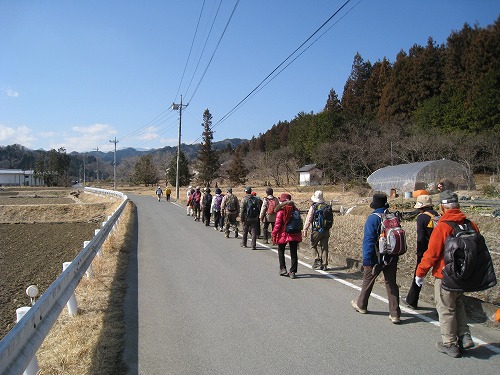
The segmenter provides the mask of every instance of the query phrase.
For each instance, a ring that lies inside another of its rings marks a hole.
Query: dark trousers
[[[422,255],[417,254],[417,264],[413,275],[412,282],[411,286],[406,298],[406,302],[410,305],[413,306],[417,306],[421,289],[415,282],[416,270],[421,261],[423,257],[423,253]]]
[[[204,213],[203,213],[205,226],[209,226],[210,224],[210,222],[211,214],[209,210],[204,210]]]
[[[221,228],[223,227],[223,223],[222,216],[220,211],[214,211],[213,215],[214,217],[214,227],[217,228]]]
[[[363,279],[360,294],[357,301],[357,306],[362,309],[367,309],[368,305],[368,301],[376,279],[381,272],[383,272],[389,304],[389,312],[392,317],[400,317],[401,313],[399,305],[399,288],[396,282],[397,261],[392,261],[387,265],[383,266],[377,266],[374,271],[373,266],[363,266]]]
[[[298,264],[298,255],[297,257],[298,242],[296,241],[290,241],[289,243],[291,262],[290,268],[290,272],[292,272],[296,273],[297,272]],[[280,268],[280,270],[288,268],[286,267],[285,256],[285,251],[286,243],[284,244],[278,244],[278,253]]]
[[[259,226],[259,222],[257,221],[245,221],[243,225],[242,243],[245,247],[247,244],[247,239],[249,231],[251,235],[251,246],[254,247],[256,246],[257,234]]]
[[[263,232],[264,240],[267,240],[267,242],[270,238],[270,233],[268,229],[270,224],[271,226],[271,233],[274,228],[274,222],[264,221],[263,226]]]

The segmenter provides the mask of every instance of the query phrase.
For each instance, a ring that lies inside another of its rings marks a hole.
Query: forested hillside
[[[347,80],[340,101],[337,93],[332,89],[328,94],[322,113],[299,113],[293,120],[280,122],[242,147],[246,153],[265,153],[267,160],[286,161],[292,158],[299,164],[315,163],[325,170],[331,182],[348,181],[365,178],[376,169],[387,165],[446,158],[458,161],[466,165],[473,172],[499,173],[500,158],[500,18],[494,24],[486,28],[472,27],[466,24],[460,31],[451,33],[444,45],[437,45],[430,37],[426,46],[412,45],[408,52],[401,50],[393,63],[386,57],[374,63],[364,60],[359,53],[354,56],[351,73]]]
[[[438,46],[430,36],[426,46],[414,45],[407,51],[401,50],[394,60],[384,57],[375,62],[365,61],[359,53],[354,56],[351,72],[344,86],[341,99],[333,89],[325,95],[324,110],[318,113],[298,113],[294,119],[280,121],[264,133],[245,142],[233,139],[212,143],[219,156],[220,170],[215,172],[215,177],[226,178],[232,173],[239,176],[237,181],[254,180],[278,185],[296,182],[296,169],[304,164],[315,163],[325,172],[328,183],[364,182],[367,176],[377,169],[387,165],[445,158],[461,162],[473,173],[500,173],[500,17],[494,24],[484,28],[465,24],[461,30],[452,32],[444,44]],[[43,168],[53,171],[67,168],[66,176],[81,178],[84,169],[88,174],[87,182],[96,179],[110,179],[113,175],[113,153],[90,152],[82,154],[72,153],[66,157],[65,150],[31,151],[19,145],[0,147],[0,168],[36,169],[41,173]],[[120,180],[133,182],[134,166],[142,155],[150,154],[162,179],[176,154],[176,147],[166,147],[158,150],[138,151],[131,149],[117,151],[117,175]],[[200,145],[182,145],[181,150],[192,168],[196,168]],[[241,171],[248,174],[244,179]],[[239,164],[238,171],[232,171]]]

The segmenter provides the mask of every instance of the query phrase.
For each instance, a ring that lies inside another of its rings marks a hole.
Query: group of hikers
[[[244,187],[245,196],[240,201],[233,193],[233,188],[227,188],[224,195],[219,187],[212,197],[210,188],[190,187],[187,192],[187,215],[209,226],[213,217],[214,229],[223,232],[228,239],[232,230],[238,239],[238,218],[242,225],[242,240],[240,246],[246,249],[249,232],[251,248],[255,250],[257,238],[262,233],[263,243],[268,244],[270,240],[278,249],[279,275],[295,279],[298,265],[297,246],[311,229],[310,244],[314,260],[312,268],[324,271],[328,269],[330,231],[333,223],[333,213],[331,205],[326,202],[320,189],[311,196],[311,205],[303,222],[300,212],[289,193],[282,193],[279,198],[274,196],[272,188],[266,188],[266,197],[260,199],[250,187]],[[477,253],[478,262],[462,259],[462,267],[478,277],[461,278],[450,275],[449,255],[445,256],[447,239],[454,236],[460,231],[468,231],[484,241],[476,224],[469,220],[461,210],[457,194],[449,190],[439,192],[439,214],[434,208],[433,196],[426,192],[418,196],[414,208],[419,211],[416,220],[417,238],[415,271],[409,292],[402,300],[405,305],[413,309],[418,309],[419,295],[426,275],[431,270],[434,277],[434,297],[440,325],[441,341],[436,343],[436,350],[455,358],[460,357],[463,351],[475,346],[467,323],[463,297],[465,291],[477,291],[486,289],[497,284],[492,262],[486,247],[482,249],[479,242]],[[381,238],[386,248],[391,239],[387,238],[384,226],[390,213],[387,195],[378,193],[373,195],[370,207],[373,211],[367,218],[364,225],[362,245],[363,275],[361,290],[357,299],[351,301],[352,307],[361,314],[367,314],[369,298],[378,275],[383,274],[389,303],[389,320],[395,324],[401,323],[401,316],[399,286],[396,281],[398,258],[406,249],[400,253],[382,252],[381,247]],[[288,243],[291,263],[288,271],[285,260],[285,248]],[[458,252],[450,257],[459,258]]]
[[[168,203],[170,200],[171,194],[171,190],[167,185],[164,192],[161,188],[162,187],[158,185],[157,189],[156,189],[155,193],[159,202],[161,201],[161,197],[165,194],[166,200]]]
[[[225,237],[229,238],[232,231],[237,239],[239,235],[239,222],[242,224],[241,235],[242,233],[241,247],[247,248],[250,234],[250,246],[253,250],[257,249],[257,238],[261,236],[265,244],[271,243],[277,246],[280,268],[279,274],[295,279],[298,266],[298,245],[311,227],[311,248],[315,256],[313,268],[317,269],[326,270],[328,265],[329,232],[333,222],[333,214],[330,206],[325,202],[322,191],[316,191],[311,198],[312,204],[305,220],[301,219],[300,212],[289,193],[283,193],[278,197],[274,196],[274,191],[269,186],[266,190],[266,196],[262,199],[249,187],[244,188],[245,195],[241,200],[234,194],[232,188],[227,188],[225,194],[217,187],[213,197],[210,188],[189,187],[187,192],[187,215],[193,217],[195,221],[201,221],[208,227],[213,217],[214,229],[225,233]],[[285,250],[287,243],[290,251],[291,263],[288,271],[285,260]]]

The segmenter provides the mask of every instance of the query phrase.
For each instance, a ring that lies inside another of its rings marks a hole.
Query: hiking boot
[[[465,333],[465,334],[458,337],[458,344],[460,349],[466,349],[473,348],[475,345],[470,334],[471,333]]]
[[[457,358],[461,356],[459,346],[456,344],[446,344],[446,345],[441,342],[437,342],[436,345],[436,350],[439,352],[449,355],[450,357]]]
[[[412,304],[408,302],[408,298],[407,296],[403,298],[403,303],[408,306],[415,310],[417,309],[417,304]]]
[[[281,269],[280,272],[280,276],[287,276],[288,274],[287,270],[285,269]]]
[[[394,317],[390,315],[389,316],[390,321],[394,324],[399,324],[401,322],[399,317]]]
[[[358,306],[356,301],[352,300],[351,302],[351,306],[358,312],[362,314],[367,314],[367,310],[366,309],[362,309],[359,307]]]
[[[291,279],[295,279],[296,277],[296,276],[295,272],[289,272],[289,274],[288,274]]]

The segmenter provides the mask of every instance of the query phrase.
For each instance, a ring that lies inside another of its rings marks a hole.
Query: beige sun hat
[[[417,197],[417,201],[415,205],[414,204],[414,208],[418,208],[416,209],[427,207],[432,207],[433,205],[431,197],[428,195],[420,195]]]
[[[324,202],[323,193],[321,190],[317,190],[313,195],[311,198],[312,201],[316,203],[322,203]]]

